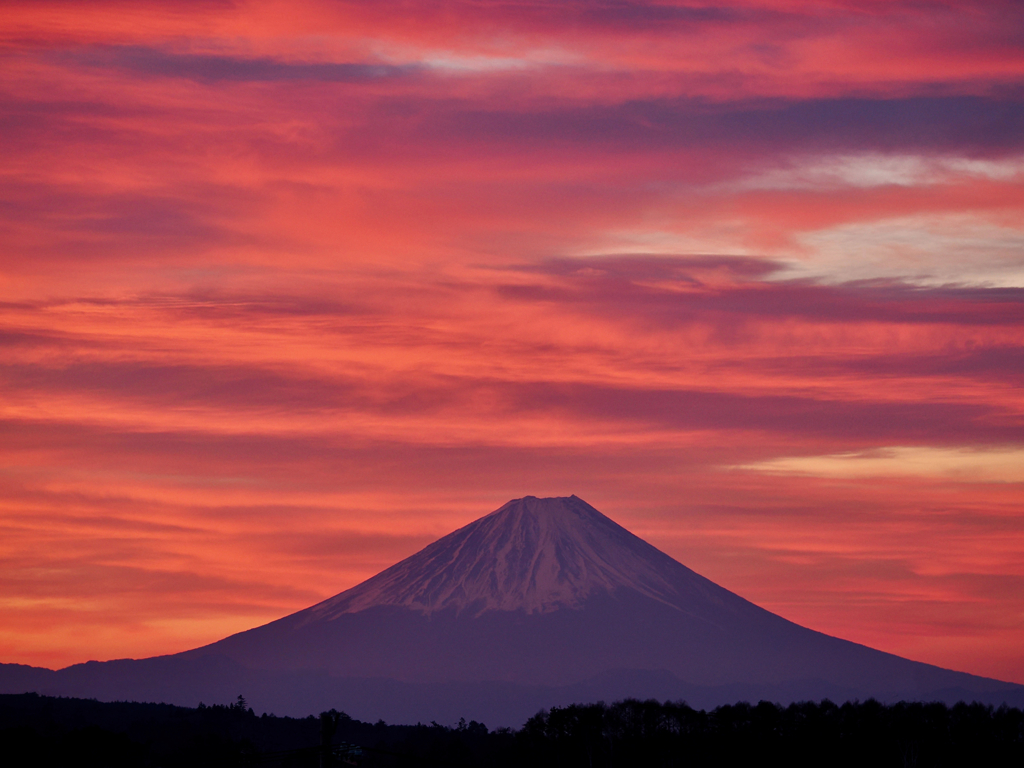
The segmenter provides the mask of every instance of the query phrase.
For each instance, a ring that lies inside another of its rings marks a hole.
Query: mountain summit
[[[360,718],[407,722],[472,718],[494,725],[518,725],[542,707],[581,701],[631,697],[684,699],[697,706],[765,699],[784,702],[815,699],[966,700],[1024,705],[1024,688],[918,663],[807,629],[777,616],[712,583],[634,535],[577,497],[540,499],[520,498],[452,533],[370,579],[317,605],[207,646],[173,656],[78,665],[56,672],[11,666],[0,668],[0,690],[195,704],[199,701],[227,701],[242,693],[257,708],[300,716],[334,706]]]
[[[324,620],[376,606],[402,606],[428,615],[442,610],[469,611],[477,616],[489,610],[545,613],[565,608],[580,609],[589,597],[629,590],[683,610],[697,599],[708,599],[718,588],[609,519],[580,498],[538,498],[529,496],[509,502],[494,512],[450,534],[363,583],[311,609],[311,616]]]

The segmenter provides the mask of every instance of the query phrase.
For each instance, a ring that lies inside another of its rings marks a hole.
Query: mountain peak
[[[508,531],[529,521],[537,521],[541,525],[546,520],[552,522],[559,519],[562,525],[583,525],[600,520],[611,522],[608,518],[575,495],[567,497],[553,497],[541,498],[530,496],[512,500],[493,512],[475,522],[481,523],[493,518],[495,523],[499,523],[502,528]]]
[[[625,588],[679,607],[680,578],[704,580],[608,518],[575,495],[567,497],[541,498],[530,496],[512,500],[493,512],[452,533],[365,582],[310,609],[310,619],[325,619],[378,606],[401,606],[427,614],[445,610],[470,611],[476,615],[488,611],[522,611],[541,614],[562,608],[577,608],[594,593],[613,594]]]

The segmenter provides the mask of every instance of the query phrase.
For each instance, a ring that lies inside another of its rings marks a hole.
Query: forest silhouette
[[[905,766],[1024,765],[1024,711],[978,704],[902,703],[887,706],[873,700],[838,705],[828,701],[797,703],[785,707],[767,702],[722,706],[710,711],[696,710],[683,703],[634,700],[555,707],[538,713],[519,728],[490,730],[482,723],[396,725],[362,722],[334,710],[302,719],[255,713],[240,695],[234,703],[190,708],[161,704],[113,702],[23,694],[0,696],[0,747],[8,765],[139,767],[264,766],[492,766],[499,768],[523,765],[598,768],[753,765],[773,762],[799,766]]]

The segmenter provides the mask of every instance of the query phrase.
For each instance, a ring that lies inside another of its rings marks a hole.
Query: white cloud
[[[791,158],[785,165],[762,170],[744,179],[734,186],[739,189],[774,190],[849,188],[866,188],[882,186],[918,186],[960,182],[970,178],[998,181],[1011,181],[1024,175],[1024,157],[1014,157],[995,160],[979,159],[955,156],[940,156],[861,153],[835,156],[803,156]]]
[[[913,446],[894,446],[864,452],[781,458],[730,467],[772,474],[792,474],[847,479],[895,477],[923,477],[966,482],[1024,482],[1024,447],[1007,447],[980,449],[962,447],[948,448]]]
[[[792,253],[792,270],[782,277],[807,276],[833,281],[885,278],[901,279],[924,285],[956,283],[1011,287],[1024,286],[1024,230],[992,222],[974,214],[937,215],[933,214],[844,224],[836,227],[803,233],[796,236],[799,253]]]

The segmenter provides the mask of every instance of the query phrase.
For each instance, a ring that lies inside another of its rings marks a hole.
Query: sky
[[[398,1],[7,0],[0,28],[0,661],[46,666],[179,652],[280,617],[344,590],[514,497],[575,494],[701,574],[793,622],[918,660],[1024,684],[1024,10],[1018,1],[856,0],[691,2],[624,0]]]

